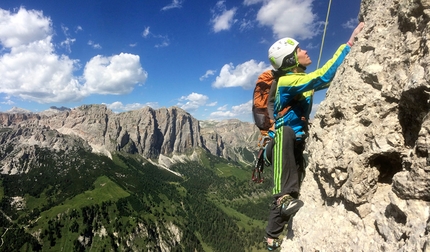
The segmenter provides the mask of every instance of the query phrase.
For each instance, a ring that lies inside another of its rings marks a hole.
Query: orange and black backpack
[[[263,136],[267,136],[270,128],[274,125],[274,120],[273,115],[269,115],[268,105],[269,95],[271,86],[277,82],[279,75],[273,70],[267,70],[260,74],[256,82],[253,94],[253,98],[252,111],[255,124],[260,130],[260,131]]]
[[[260,74],[256,82],[253,94],[253,101],[252,108],[253,116],[255,124],[260,130],[262,136],[268,136],[269,131],[274,131],[274,124],[276,120],[284,116],[292,107],[302,96],[302,94],[296,95],[292,101],[284,108],[282,110],[277,112],[277,118],[274,118],[273,112],[274,108],[274,101],[278,79],[285,74],[281,71],[267,70]],[[270,96],[270,92],[272,85],[274,88],[273,92]],[[272,98],[272,101],[268,100]]]
[[[274,70],[267,70],[260,74],[257,79],[253,94],[252,112],[255,124],[259,129],[261,133],[259,140],[258,145],[260,149],[256,158],[255,165],[252,172],[252,181],[257,183],[261,183],[265,180],[262,175],[265,164],[264,151],[266,146],[270,141],[273,136],[269,136],[269,130],[274,131],[274,123],[273,114],[271,117],[269,113],[273,113],[273,108],[268,110],[268,106],[273,106],[273,102],[269,105],[269,100],[270,92],[272,85],[276,85],[277,81],[279,77]]]

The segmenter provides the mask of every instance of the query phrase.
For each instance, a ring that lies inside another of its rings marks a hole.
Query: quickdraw
[[[267,144],[271,139],[270,137],[266,136],[265,136],[261,138],[260,139],[258,146],[260,147],[260,149],[258,153],[252,173],[252,181],[256,183],[261,183],[264,181],[263,172],[265,163],[264,158],[264,151]]]
[[[255,164],[252,174],[252,181],[256,182],[257,183],[261,183],[264,181],[264,177],[262,175],[264,167],[264,157],[263,152],[264,154],[264,149],[260,149]]]

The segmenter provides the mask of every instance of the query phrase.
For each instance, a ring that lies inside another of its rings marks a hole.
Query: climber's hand
[[[348,43],[351,47],[354,43],[355,38],[358,34],[359,33],[360,33],[364,26],[364,22],[360,22],[354,30],[348,42]]]

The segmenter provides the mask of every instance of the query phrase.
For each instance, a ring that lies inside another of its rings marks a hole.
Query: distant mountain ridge
[[[214,155],[228,160],[246,163],[252,162],[259,132],[253,124],[234,120],[228,120],[220,122],[200,122],[185,111],[177,107],[154,109],[147,107],[137,110],[117,114],[108,109],[105,105],[85,105],[72,109],[52,107],[49,111],[38,113],[32,113],[18,109],[4,113],[0,113],[0,124],[5,128],[24,129],[13,135],[25,134],[14,140],[15,144],[29,142],[50,148],[63,149],[71,148],[69,143],[60,138],[71,139],[76,142],[80,142],[95,153],[101,153],[110,157],[113,151],[125,152],[131,154],[138,154],[157,163],[162,166],[168,167],[175,162],[175,157],[184,155],[191,160],[197,158],[193,154],[196,149],[201,148]],[[11,163],[7,156],[1,162],[3,174],[14,169],[5,167]],[[15,157],[10,155],[12,161]]]

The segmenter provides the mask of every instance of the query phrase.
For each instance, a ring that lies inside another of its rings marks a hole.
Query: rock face
[[[200,133],[198,121],[182,110],[174,108],[154,110],[148,107],[142,109],[124,113],[116,114],[103,105],[85,105],[75,109],[48,116],[17,114],[2,114],[3,118],[1,123],[6,126],[16,126],[27,127],[30,125],[41,125],[57,131],[66,135],[75,135],[87,141],[93,148],[93,150],[105,153],[115,151],[123,151],[129,153],[137,153],[149,158],[158,158],[159,154],[166,155],[178,153],[183,153],[187,150],[197,147],[202,147],[202,139]]]
[[[225,157],[230,160],[243,162],[244,164],[254,160],[254,155],[258,144],[257,140],[260,134],[260,132],[253,123],[246,123],[233,119],[231,120],[226,120],[219,122],[201,122],[201,131],[204,141],[204,146],[213,154],[218,156]]]
[[[289,237],[283,244],[283,251],[430,251],[430,113],[429,41],[430,27],[430,0],[408,0],[388,1],[363,0],[361,4],[361,16],[366,24],[329,89],[325,100],[320,106],[310,131],[307,149],[310,155],[308,173],[301,192],[305,205],[295,217]]]
[[[184,155],[190,159],[194,157],[193,152],[198,148],[204,149],[214,155],[235,161],[248,162],[253,160],[252,154],[255,150],[258,131],[253,124],[236,121],[225,121],[208,124],[204,122],[204,129],[200,129],[200,122],[182,109],[174,107],[155,110],[148,107],[133,111],[116,114],[103,105],[84,105],[74,109],[53,109],[39,114],[25,113],[0,113],[0,123],[5,133],[1,134],[0,153],[4,153],[0,163],[1,173],[12,173],[23,172],[15,167],[15,161],[20,159],[24,155],[31,158],[31,146],[36,145],[61,150],[71,148],[69,144],[79,143],[94,152],[110,156],[112,152],[119,151],[134,154],[138,154],[146,158],[151,159],[166,167],[176,162],[172,157]],[[243,157],[245,151],[249,160]],[[13,148],[13,153],[7,150]]]

